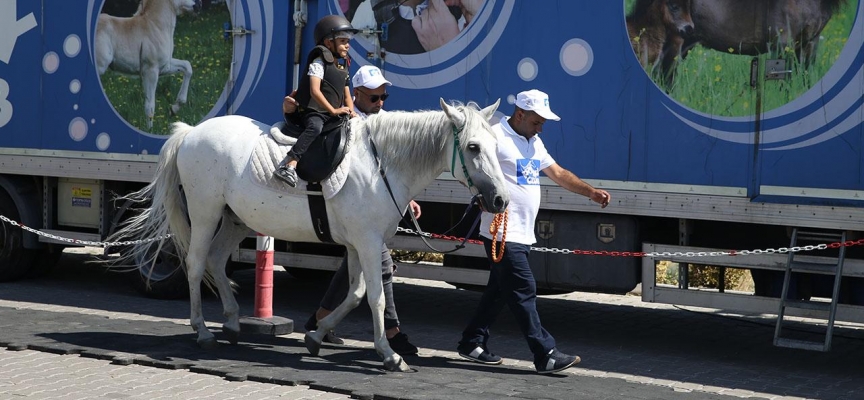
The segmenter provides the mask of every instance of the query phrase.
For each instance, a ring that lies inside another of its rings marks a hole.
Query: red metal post
[[[274,251],[274,242],[272,237],[262,235],[257,233],[256,260],[256,283],[254,307],[254,316],[258,318],[273,318],[273,294],[274,280],[273,273]]]

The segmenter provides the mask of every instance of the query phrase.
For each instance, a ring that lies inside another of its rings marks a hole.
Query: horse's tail
[[[119,198],[119,200],[135,205],[151,204],[139,213],[128,218],[117,232],[109,237],[108,241],[131,240],[143,240],[157,238],[163,239],[132,245],[131,249],[115,262],[127,265],[131,262],[146,276],[150,276],[158,255],[163,251],[165,240],[169,234],[174,248],[173,253],[177,255],[182,265],[189,247],[191,229],[187,216],[187,210],[183,198],[179,174],[176,163],[178,150],[185,137],[192,131],[193,127],[181,122],[177,122],[172,125],[173,134],[162,147],[159,161],[152,183],[140,190]]]

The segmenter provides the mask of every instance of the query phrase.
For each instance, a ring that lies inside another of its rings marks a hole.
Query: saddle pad
[[[274,177],[274,172],[290,149],[291,145],[278,145],[270,135],[265,133],[259,137],[251,155],[247,172],[251,176],[247,177],[257,184],[276,190],[298,195],[323,195],[325,199],[330,199],[343,187],[349,170],[351,157],[347,156],[353,141],[353,135],[346,141],[346,156],[336,170],[326,179],[321,182],[322,192],[304,190],[306,182],[299,178],[297,187],[293,188],[278,178]],[[277,128],[273,127],[271,131]]]

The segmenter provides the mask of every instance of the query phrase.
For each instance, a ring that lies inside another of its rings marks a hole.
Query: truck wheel
[[[138,269],[132,272],[132,283],[135,289],[147,297],[156,299],[171,300],[188,298],[189,293],[188,280],[184,271],[181,267],[180,260],[174,253],[174,246],[169,242],[164,244],[152,268]],[[143,257],[135,260],[138,265],[144,262]]]
[[[24,232],[21,228],[13,226],[7,223],[3,223],[0,227],[0,282],[17,280],[27,274],[30,270],[36,257],[36,251],[23,248],[23,236]],[[0,190],[0,214],[14,221],[20,221],[20,214],[15,204],[5,191]]]

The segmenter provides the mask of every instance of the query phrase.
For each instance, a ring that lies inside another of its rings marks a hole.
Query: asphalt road
[[[80,251],[65,254],[52,274],[39,279],[0,284],[0,348],[0,398],[23,396],[35,398],[189,398],[181,385],[192,379],[211,389],[215,381],[228,387],[199,393],[206,398],[301,398],[518,399],[630,399],[797,398],[864,399],[864,328],[847,324],[836,329],[833,349],[829,354],[772,347],[773,320],[762,316],[720,314],[709,310],[640,303],[639,297],[586,294],[543,296],[537,304],[545,327],[556,337],[560,350],[582,356],[582,363],[560,375],[542,376],[534,373],[530,352],[506,309],[495,326],[489,348],[506,359],[502,366],[481,366],[463,361],[454,352],[460,334],[481,294],[452,288],[448,284],[398,278],[394,289],[402,328],[421,349],[420,356],[406,358],[414,372],[393,374],[382,370],[381,360],[371,347],[371,319],[365,303],[350,315],[336,331],[348,340],[345,346],[324,346],[319,357],[309,356],[302,341],[302,324],[315,309],[327,282],[299,281],[283,271],[276,271],[274,314],[295,320],[295,333],[278,337],[246,335],[236,347],[224,342],[213,351],[199,350],[188,322],[188,302],[147,300],[130,288],[124,276],[87,263],[93,256]],[[158,373],[169,372],[198,378],[157,379],[114,390],[111,396],[93,390],[73,390],[60,397],[49,397],[59,392],[23,388],[56,360],[97,362],[93,374],[71,374],[81,368],[55,368],[46,384],[58,386],[57,381],[68,382],[72,388],[99,385],[86,380],[133,373],[132,369]],[[243,270],[232,276],[240,285],[238,297],[244,316],[252,313],[254,272]],[[205,298],[205,316],[211,329],[218,332],[222,305],[214,295]],[[17,361],[33,370],[7,373]],[[47,358],[29,365],[15,357]],[[145,396],[135,390],[167,396]]]

